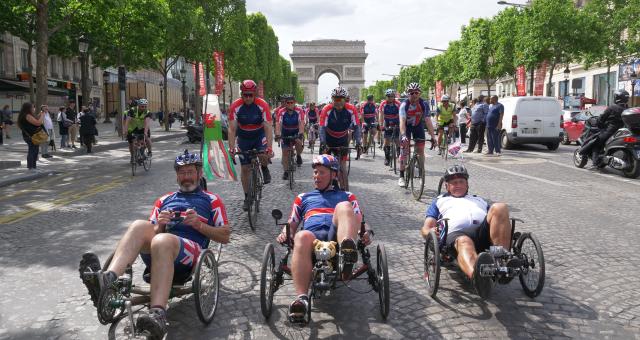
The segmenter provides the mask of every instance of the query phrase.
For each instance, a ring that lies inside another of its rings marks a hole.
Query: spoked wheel
[[[151,156],[149,156],[149,153],[147,149],[145,148],[146,149],[141,149],[141,151],[143,162],[143,166],[145,170],[145,171],[149,171],[151,167]]]
[[[375,160],[376,146],[375,138],[371,137],[369,138],[373,141],[371,141],[369,147],[370,145],[370,151],[372,158],[374,158]]]
[[[588,161],[588,157],[580,154],[580,149],[582,148],[579,148],[574,151],[573,160],[575,166],[579,168],[584,168]]]
[[[351,158],[350,154],[351,156],[351,150],[347,150],[347,165],[348,163],[347,170],[347,177],[348,177],[350,173]]]
[[[261,310],[263,315],[267,320],[270,316],[272,311],[275,276],[275,257],[273,244],[269,243],[265,247],[263,254],[262,267],[261,265],[260,288],[260,296]]]
[[[410,179],[411,181],[410,185],[411,189],[414,199],[420,200],[424,190],[425,174],[424,167],[420,162],[418,157],[414,157],[411,162],[410,165],[412,175]]]
[[[113,322],[109,328],[108,333],[108,340],[131,339],[137,339],[144,340],[148,339],[146,335],[142,334],[135,334],[135,325],[131,321],[127,314],[123,317]]]
[[[404,177],[405,181],[404,188],[407,189],[409,188],[410,182],[413,176],[413,167],[407,166],[405,166],[405,175]],[[411,160],[410,161],[411,163]]]
[[[294,159],[294,150],[293,147],[290,151],[290,153],[288,165],[289,167],[287,171],[289,174],[288,178],[289,186],[290,190],[293,190],[295,182],[294,176],[295,170],[296,165]]]
[[[438,241],[435,231],[432,230],[427,236],[425,241],[424,258],[424,279],[427,285],[429,295],[433,298],[436,296],[439,284],[440,268],[440,257]]]
[[[255,172],[250,178],[249,186],[250,190],[248,194],[249,204],[249,208],[247,211],[248,215],[249,225],[252,231],[255,231],[255,227],[257,222],[257,218],[258,210],[256,202],[257,202],[256,197],[257,186]]]
[[[219,293],[219,285],[218,266],[213,252],[209,249],[205,249],[200,255],[198,261],[193,280],[192,285],[197,314],[202,323],[209,324],[213,319],[217,309]]]
[[[260,210],[260,204],[262,196],[262,189],[264,184],[262,171],[258,170],[257,172],[256,170],[256,178],[255,182],[257,185],[256,184],[255,205],[255,210],[257,214]]]
[[[521,255],[521,260],[525,262],[522,265],[522,270],[519,276],[519,280],[526,295],[533,298],[539,295],[543,289],[545,277],[545,265],[543,252],[539,241],[533,234],[526,232],[528,233],[522,233],[516,244],[516,253]]]
[[[110,285],[102,290],[98,299],[97,312],[98,319],[101,324],[106,325],[115,321],[122,317],[124,314],[124,297],[121,293],[119,288],[114,285]]]
[[[376,273],[378,285],[378,289],[380,306],[380,312],[382,317],[386,320],[388,316],[389,312],[390,303],[389,284],[388,269],[388,265],[386,253],[384,245],[379,244],[377,248],[377,262]]]
[[[442,191],[443,185],[444,187],[444,181],[445,183],[444,177],[441,177],[439,181],[437,192],[438,195],[440,195]]]
[[[133,161],[131,164],[132,176],[135,176],[138,160],[137,154],[134,154]]]
[[[398,156],[397,149],[396,145],[393,145],[392,143],[391,148],[392,167],[395,175],[396,173],[397,175],[397,158]]]

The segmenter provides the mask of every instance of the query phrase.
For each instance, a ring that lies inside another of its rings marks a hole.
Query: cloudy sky
[[[439,52],[423,50],[424,46],[446,49],[448,42],[459,38],[461,27],[472,18],[491,17],[505,7],[497,4],[496,0],[314,0],[247,0],[247,11],[252,12],[263,12],[279,39],[280,53],[288,59],[292,49],[292,42],[299,40],[329,39],[365,40],[367,56],[365,73],[367,87],[377,80],[392,78],[381,74],[398,74],[400,67],[396,64],[414,64]],[[331,89],[337,85],[337,77],[328,73],[320,77],[319,100],[327,97]],[[513,0],[523,4],[525,0]]]

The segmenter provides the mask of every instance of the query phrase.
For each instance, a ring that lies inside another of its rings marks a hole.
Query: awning
[[[6,79],[0,79],[0,91],[18,91],[29,92],[29,82],[22,81],[18,81]],[[68,95],[68,91],[65,89],[52,87],[48,87],[48,95],[55,95],[64,96]],[[34,82],[34,88],[36,86]]]

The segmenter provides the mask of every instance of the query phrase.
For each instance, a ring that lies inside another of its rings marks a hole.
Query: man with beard
[[[154,338],[161,338],[167,333],[166,310],[172,282],[187,280],[202,250],[208,248],[210,240],[225,244],[229,242],[230,229],[224,204],[218,195],[202,190],[199,186],[199,180],[202,176],[202,163],[198,155],[185,150],[174,162],[179,190],[165,195],[157,199],[148,220],[136,220],[131,224],[118,244],[111,262],[106,271],[101,271],[101,265],[96,255],[92,253],[85,253],[82,258],[79,269],[82,280],[89,292],[95,307],[101,290],[115,282],[135,260],[139,254],[146,266],[145,272],[151,272],[151,296],[149,313],[142,315],[137,319],[136,328],[141,332],[146,331]],[[88,272],[96,272],[94,276],[82,275]]]

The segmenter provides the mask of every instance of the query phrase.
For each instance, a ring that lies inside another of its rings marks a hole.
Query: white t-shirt
[[[479,227],[487,216],[489,205],[483,198],[473,195],[468,195],[461,197],[454,197],[447,193],[435,198],[432,203],[428,208],[426,213],[426,217],[431,217],[437,220],[445,218],[449,219],[448,224],[448,233]]]

